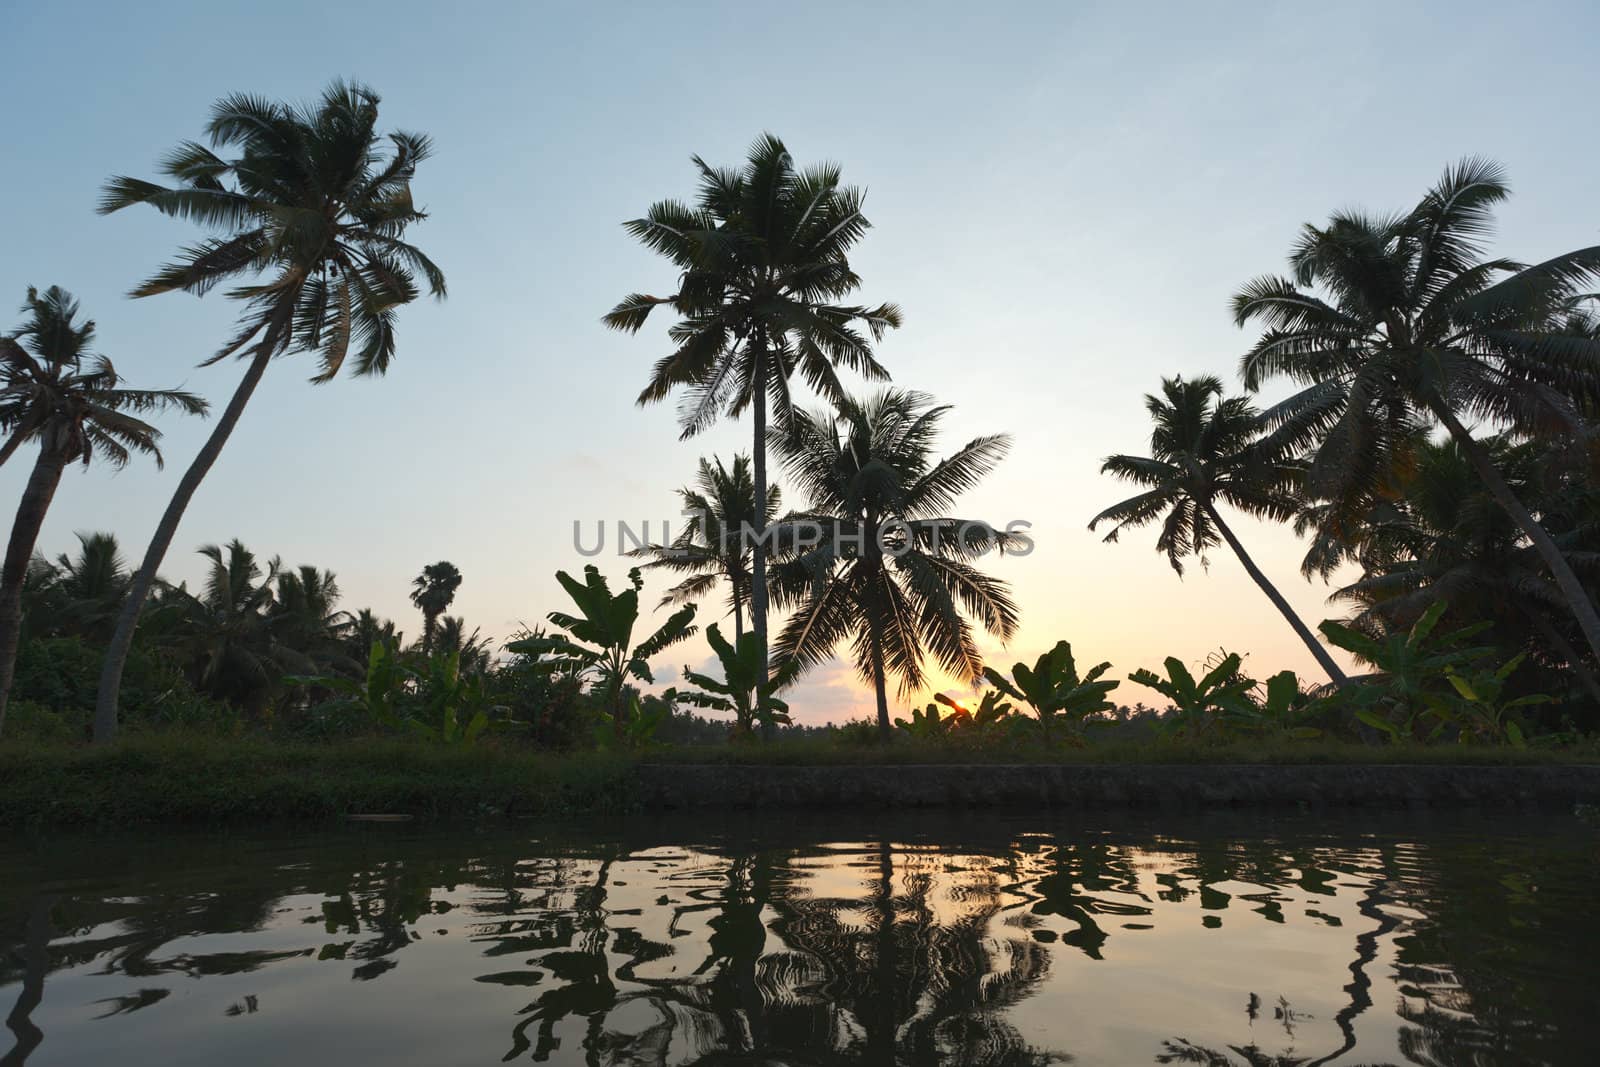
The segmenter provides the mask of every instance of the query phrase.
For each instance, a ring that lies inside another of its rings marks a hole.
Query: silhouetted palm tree
[[[470,633],[465,630],[465,622],[460,616],[445,616],[439,618],[434,637],[434,651],[444,655],[455,654],[458,658],[458,668],[463,674],[482,673],[489,668],[491,645],[487,638],[483,637],[480,628],[475,627]]]
[[[1265,411],[1266,422],[1287,445],[1314,447],[1307,484],[1313,498],[1344,502],[1363,500],[1388,474],[1393,446],[1419,421],[1437,420],[1457,442],[1495,499],[1531,541],[1562,592],[1594,653],[1600,658],[1600,618],[1588,593],[1555,542],[1519,499],[1465,423],[1477,419],[1526,435],[1560,435],[1584,432],[1579,401],[1600,397],[1600,338],[1569,325],[1586,282],[1600,277],[1600,246],[1572,251],[1531,267],[1506,259],[1484,259],[1483,242],[1492,229],[1492,207],[1509,195],[1505,175],[1494,163],[1469,158],[1450,168],[1414,208],[1399,216],[1377,217],[1350,211],[1336,213],[1324,227],[1306,226],[1289,259],[1293,277],[1263,277],[1249,282],[1234,299],[1235,320],[1242,326],[1259,319],[1267,329],[1241,362],[1241,377],[1249,390],[1284,376],[1304,389]]]
[[[750,600],[751,550],[741,531],[768,527],[777,516],[782,497],[778,486],[769,487],[764,515],[756,517],[754,488],[748,456],[736,455],[731,470],[719,458],[701,459],[695,484],[678,490],[687,519],[684,530],[668,545],[648,545],[629,554],[653,560],[644,569],[664,569],[689,576],[666,592],[660,606],[693,602],[708,594],[721,582],[727,581],[730,610],[735,622],[735,639],[743,635],[744,605]]]
[[[603,319],[608,326],[631,333],[639,331],[656,305],[668,304],[679,317],[669,333],[675,350],[660,359],[638,400],[641,405],[665,399],[676,387],[689,390],[680,410],[683,437],[698,433],[722,415],[736,417],[748,407],[752,411],[754,499],[767,498],[766,452],[769,408],[781,423],[791,410],[790,380],[797,371],[825,398],[836,401],[844,395],[834,368],[843,365],[874,379],[888,379],[861,327],[875,340],[902,320],[898,307],[886,303],[874,308],[836,303],[860,288],[847,256],[868,227],[861,190],[840,185],[840,168],[830,164],[799,171],[782,141],[769,134],[756,141],[741,169],[714,168],[694,156],[702,180],[695,205],[662,200],[625,228],[680,269],[677,291],[665,297],[631,293]],[[757,529],[752,547],[751,623],[765,650],[767,642],[767,548]]]
[[[175,408],[195,415],[206,411],[204,400],[179,390],[152,391],[124,389],[111,361],[92,352],[96,327],[92,321],[77,322],[78,304],[66,290],[52,286],[41,295],[31,288],[22,310],[27,317],[12,337],[0,338],[0,432],[6,436],[5,458],[24,442],[37,442],[40,450],[17,510],[0,575],[0,730],[4,722],[20,636],[22,593],[40,530],[67,464],[77,461],[87,467],[96,457],[121,468],[136,452],[160,459],[158,429],[134,415]]]
[[[1219,513],[1217,505],[1222,502],[1250,515],[1284,522],[1296,515],[1296,487],[1301,467],[1258,447],[1258,417],[1246,398],[1224,398],[1222,383],[1211,375],[1189,381],[1177,377],[1163,380],[1161,396],[1146,395],[1146,407],[1153,421],[1150,457],[1114,455],[1104,460],[1101,470],[1141,486],[1144,491],[1101,512],[1088,525],[1092,531],[1102,523],[1114,524],[1104,540],[1116,542],[1124,530],[1162,521],[1156,546],[1181,576],[1185,557],[1198,556],[1204,565],[1206,551],[1223,540],[1335,683],[1344,683],[1345,674],[1255,563]]]
[[[362,608],[351,617],[350,624],[343,636],[347,656],[359,664],[366,663],[373,644],[382,644],[393,651],[398,651],[402,643],[403,635],[399,633],[391,620],[381,619],[370,609]]]
[[[137,573],[107,653],[97,700],[94,734],[97,741],[114,736],[121,678],[140,613],[189,502],[218,456],[273,357],[292,352],[316,352],[320,365],[314,383],[335,378],[353,349],[356,375],[383,374],[395,355],[395,311],[419,296],[415,275],[420,273],[432,295],[443,297],[446,279],[426,255],[402,239],[408,227],[427,217],[412,201],[411,182],[417,166],[431,151],[423,135],[392,131],[387,154],[377,127],[379,96],[369,88],[335,82],[315,104],[297,107],[240,93],[217,102],[206,130],[212,147],[185,141],[164,160],[162,170],[178,184],[168,187],[128,177],[112,178],[99,208],[105,214],[139,203],[198,223],[214,232],[132,291],[139,297],[180,290],[202,295],[221,282],[240,281],[227,295],[244,303],[239,330],[207,363],[236,355],[248,357],[247,370],[214,430],[178,484]],[[231,160],[216,153],[228,148],[238,152]]]
[[[280,640],[274,617],[274,588],[283,569],[275,557],[263,568],[254,553],[236,539],[224,546],[206,545],[198,551],[210,564],[203,589],[197,597],[181,586],[168,591],[166,599],[183,607],[177,631],[196,686],[256,714],[264,712],[274,690],[286,675],[312,673],[316,663],[302,651]]]
[[[1006,434],[976,438],[948,457],[936,461],[932,448],[945,408],[921,393],[890,390],[863,401],[845,397],[835,412],[795,413],[789,431],[773,431],[772,442],[790,476],[809,498],[810,510],[791,517],[795,546],[774,570],[773,595],[777,605],[796,609],[774,646],[779,656],[808,668],[828,658],[840,642],[850,638],[856,670],[875,688],[880,735],[889,737],[886,680],[893,674],[902,695],[924,684],[923,658],[930,653],[942,668],[973,682],[981,676],[982,662],[969,616],[990,633],[1009,640],[1017,623],[1018,611],[1006,584],[975,569],[971,561],[1012,544],[1012,537],[984,523],[948,517],[945,509],[993,468],[1010,446]],[[820,543],[806,548],[798,526],[813,522],[820,531]]]
[[[431,655],[436,621],[449,607],[462,581],[462,575],[454,565],[446,560],[425,566],[413,582],[413,590],[410,596],[412,602],[424,615],[424,625],[422,647],[424,655]]]

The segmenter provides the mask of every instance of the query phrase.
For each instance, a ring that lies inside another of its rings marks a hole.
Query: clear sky
[[[211,101],[232,90],[307,99],[337,75],[367,81],[383,94],[383,124],[431,133],[438,153],[420,172],[415,194],[433,215],[414,235],[448,273],[451,297],[402,311],[399,358],[387,378],[310,386],[305,359],[275,364],[188,514],[163,573],[197,577],[196,546],[238,536],[262,555],[334,569],[351,608],[369,605],[418,633],[407,588],[423,564],[447,557],[466,575],[453,611],[499,636],[562,605],[551,573],[584,563],[571,549],[573,521],[668,519],[699,455],[748,448],[747,421],[680,444],[671,403],[640,411],[632,401],[665,344],[664,323],[635,338],[606,332],[598,319],[625,292],[667,290],[672,272],[620,229],[655,199],[692,194],[691,153],[732,165],[763,129],[782,136],[801,164],[831,158],[867,190],[871,230],[854,258],[866,301],[898,301],[908,320],[880,349],[897,382],[954,403],[947,445],[990,430],[1014,433],[1014,453],[962,509],[971,516],[1033,521],[1037,552],[994,564],[1019,595],[1024,626],[999,663],[1032,657],[1065,636],[1084,660],[1112,659],[1119,675],[1174,654],[1193,664],[1220,646],[1244,652],[1258,677],[1287,665],[1315,678],[1313,661],[1224,548],[1180,580],[1153,550],[1154,532],[1103,546],[1085,522],[1128,490],[1097,474],[1101,456],[1147,446],[1142,397],[1166,374],[1220,373],[1231,384],[1248,336],[1232,327],[1226,299],[1243,280],[1279,268],[1298,225],[1346,205],[1405,208],[1458,156],[1488,154],[1509,168],[1516,195],[1501,213],[1500,252],[1529,260],[1595,241],[1600,147],[1594,129],[1600,9],[1590,3],[1156,4],[594,4],[366,2],[0,3],[4,162],[0,167],[0,307],[9,312],[30,284],[69,287],[100,326],[101,348],[134,385],[191,387],[223,405],[242,367],[195,367],[225,336],[234,311],[220,295],[125,300],[126,289],[198,231],[149,211],[95,216],[97,188],[113,172],[154,178],[156,158],[182,138],[198,137]],[[136,560],[206,425],[166,420],[167,467],[68,473],[40,540],[50,555],[72,547],[74,530],[113,529]],[[1302,582],[1292,534],[1241,520],[1239,534],[1310,622],[1329,616],[1325,587]],[[871,701],[842,668],[813,672],[793,700],[806,722],[867,713]],[[1,499],[17,498],[27,464],[14,461],[0,477]],[[707,653],[701,645],[663,656],[661,678]],[[1130,682],[1116,696],[1154,701]]]

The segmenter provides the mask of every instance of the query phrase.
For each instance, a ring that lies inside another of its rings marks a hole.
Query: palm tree
[[[1362,567],[1361,577],[1337,590],[1333,598],[1358,607],[1352,626],[1374,633],[1406,631],[1433,605],[1444,602],[1459,618],[1493,622],[1493,643],[1503,648],[1531,647],[1540,659],[1570,671],[1594,699],[1600,700],[1600,684],[1562,630],[1564,600],[1514,521],[1494,500],[1459,445],[1448,439],[1442,442],[1420,441],[1413,448],[1407,476],[1371,508],[1343,553]],[[1502,438],[1487,438],[1480,443],[1520,498],[1540,500],[1541,455],[1537,442],[1511,443]],[[1600,552],[1567,546],[1563,537],[1563,554],[1591,580],[1600,572]],[[1325,528],[1314,513],[1306,524]]]
[[[62,553],[50,567],[53,587],[60,600],[63,623],[73,632],[97,641],[105,640],[128,588],[130,576],[115,535],[107,532],[81,533],[76,534],[80,547],[75,557]]]
[[[201,296],[220,282],[239,280],[226,294],[244,305],[238,330],[207,363],[237,355],[248,358],[247,368],[220,420],[180,481],[139,567],[108,649],[97,696],[94,735],[99,742],[115,736],[121,678],[141,611],[192,496],[224,447],[272,358],[291,352],[316,352],[320,364],[312,382],[331,381],[354,349],[354,372],[359,376],[384,374],[396,353],[395,310],[417,298],[416,273],[437,298],[445,294],[444,275],[418,248],[402,239],[408,227],[427,216],[412,203],[411,184],[417,165],[431,153],[423,135],[392,131],[386,153],[377,128],[379,97],[369,88],[335,82],[315,104],[298,107],[240,93],[217,102],[206,130],[211,147],[185,141],[164,160],[162,170],[177,183],[171,187],[121,176],[109,181],[99,209],[107,214],[139,203],[200,224],[213,232],[131,292],[136,298],[180,290]],[[233,159],[216,153],[235,149]]]
[[[410,596],[411,601],[424,614],[424,628],[421,647],[425,656],[431,655],[436,621],[449,607],[462,581],[462,575],[454,565],[447,561],[441,561],[424,567],[423,571],[413,580],[413,590]]]
[[[1389,473],[1392,449],[1415,422],[1437,420],[1457,442],[1494,498],[1530,541],[1554,578],[1596,656],[1600,658],[1600,617],[1582,582],[1551,537],[1512,490],[1466,422],[1480,419],[1520,435],[1555,436],[1583,433],[1580,403],[1600,396],[1600,338],[1567,325],[1586,281],[1600,276],[1600,245],[1573,251],[1530,267],[1507,259],[1484,259],[1483,242],[1492,229],[1492,207],[1509,195],[1505,175],[1494,163],[1469,158],[1450,168],[1411,211],[1389,218],[1341,211],[1322,227],[1306,226],[1289,259],[1293,277],[1261,277],[1247,284],[1234,299],[1235,320],[1242,326],[1259,319],[1267,329],[1240,363],[1242,380],[1251,391],[1274,378],[1286,377],[1304,388],[1264,412],[1277,437],[1293,447],[1314,447],[1307,483],[1312,497],[1342,502],[1361,499]]]
[[[93,321],[77,322],[78,302],[65,290],[52,286],[41,295],[31,288],[21,312],[28,317],[12,337],[0,338],[0,433],[4,433],[6,458],[25,442],[38,441],[39,453],[18,507],[0,574],[0,730],[3,726],[22,623],[22,593],[40,530],[66,466],[76,460],[87,467],[96,456],[120,468],[136,453],[153,456],[159,465],[158,429],[134,415],[175,408],[196,415],[207,410],[204,400],[179,390],[152,391],[124,389],[111,361],[90,351],[96,334]]]
[[[367,662],[374,644],[381,644],[392,651],[399,651],[403,638],[391,620],[381,619],[370,608],[363,608],[354,614],[342,637],[347,657],[358,664]]]
[[[808,496],[810,509],[785,521],[793,547],[773,572],[773,598],[777,606],[795,609],[774,646],[779,657],[806,669],[828,658],[840,642],[849,638],[856,670],[875,690],[880,736],[890,737],[886,682],[893,674],[902,696],[925,684],[924,659],[930,654],[943,669],[975,683],[982,675],[983,664],[969,616],[990,633],[1009,641],[1019,614],[1006,584],[977,570],[970,562],[990,551],[1012,546],[1012,537],[984,523],[948,517],[945,509],[993,468],[1009,449],[1008,435],[979,437],[937,462],[932,451],[940,422],[947,410],[922,393],[889,390],[865,400],[844,397],[835,412],[795,413],[788,432],[773,431],[772,442],[787,472]],[[809,525],[821,535],[809,537],[800,529]]]
[[[464,619],[458,616],[447,616],[440,617],[435,633],[434,644],[436,652],[443,655],[456,655],[461,674],[481,674],[488,670],[492,650],[490,641],[481,634],[481,628],[475,627],[470,633],[466,631]]]
[[[291,569],[279,569],[275,575],[276,585],[272,616],[277,639],[308,657],[321,669],[334,665],[356,672],[366,660],[348,658],[344,652],[344,637],[354,624],[353,616],[337,607],[341,594],[336,577],[332,571],[307,565]]]
[[[315,669],[314,659],[282,639],[275,615],[275,588],[283,569],[276,557],[263,568],[253,552],[236,539],[225,546],[205,545],[198,552],[210,562],[204,586],[198,597],[182,586],[168,589],[164,598],[182,610],[177,629],[195,686],[257,715],[264,713],[274,691],[287,675],[307,675]]]
[[[1113,523],[1104,540],[1115,543],[1123,531],[1162,521],[1162,531],[1155,544],[1181,576],[1184,557],[1197,556],[1206,564],[1206,551],[1224,540],[1253,580],[1291,626],[1332,681],[1342,685],[1346,679],[1339,667],[1245,550],[1217,509],[1223,502],[1249,515],[1283,522],[1296,516],[1295,488],[1301,475],[1300,465],[1272,453],[1258,442],[1259,418],[1246,398],[1224,398],[1221,381],[1210,375],[1186,382],[1181,376],[1163,380],[1161,396],[1147,395],[1144,402],[1154,424],[1151,436],[1151,457],[1112,455],[1104,461],[1101,470],[1143,487],[1140,493],[1101,512],[1088,525],[1093,531],[1102,523]]]
[[[749,457],[736,454],[731,470],[719,458],[701,459],[695,484],[678,489],[688,520],[682,533],[669,544],[644,546],[629,555],[653,560],[642,569],[664,569],[689,576],[668,590],[659,606],[693,602],[711,592],[720,581],[728,582],[728,598],[735,625],[735,642],[744,635],[744,605],[749,602],[751,587],[751,549],[740,531],[768,527],[778,514],[782,495],[777,485],[768,488],[766,512],[758,518],[755,514],[755,495]]]
[[[741,169],[714,168],[693,156],[702,181],[695,206],[669,200],[652,205],[645,217],[625,223],[628,232],[679,268],[678,291],[666,296],[630,294],[603,319],[609,327],[635,334],[656,306],[666,304],[680,317],[668,333],[676,348],[657,362],[638,403],[662,401],[678,386],[689,390],[679,412],[683,438],[699,433],[721,415],[736,417],[749,407],[753,418],[753,500],[767,499],[768,403],[780,424],[792,411],[790,381],[796,370],[829,401],[844,396],[835,368],[844,365],[872,379],[888,379],[861,327],[875,340],[902,321],[898,307],[886,303],[875,308],[837,303],[860,287],[847,255],[868,227],[861,190],[840,185],[840,168],[830,164],[799,171],[782,142],[769,133],[756,141]],[[767,548],[764,523],[751,530],[751,617],[765,655],[767,643]]]

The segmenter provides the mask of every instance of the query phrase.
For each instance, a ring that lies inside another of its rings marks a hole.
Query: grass
[[[426,819],[461,819],[500,815],[617,814],[635,809],[629,774],[636,762],[773,766],[850,766],[932,764],[1383,764],[1522,765],[1600,763],[1600,749],[1593,741],[1565,749],[1519,749],[1449,745],[1376,747],[1336,741],[1259,741],[1204,746],[1170,740],[1108,741],[1081,748],[981,747],[901,737],[888,747],[823,740],[788,740],[780,743],[658,748],[628,756],[587,753],[559,756],[496,743],[463,749],[402,740],[360,740],[332,743],[172,734],[127,737],[106,748],[58,742],[10,741],[0,747],[0,828],[80,827],[113,828],[143,825],[212,825],[289,820],[332,821],[354,813],[403,813]]]
[[[128,737],[106,747],[60,744],[0,745],[0,826],[124,826],[144,824],[211,824],[279,820],[329,820],[353,813],[406,813],[425,818],[460,818],[494,814],[559,814],[625,810],[628,759],[594,754],[559,756],[501,747],[448,748],[403,741],[351,741],[332,745],[181,735]]]

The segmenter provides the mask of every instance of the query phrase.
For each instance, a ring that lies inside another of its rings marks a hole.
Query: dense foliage
[[[1600,247],[1578,248],[1531,266],[1488,254],[1493,209],[1509,192],[1498,166],[1470,159],[1448,169],[1411,209],[1388,216],[1346,211],[1300,233],[1285,276],[1262,276],[1238,290],[1235,321],[1262,328],[1239,365],[1246,394],[1282,378],[1296,391],[1264,407],[1210,375],[1166,378],[1148,398],[1149,455],[1110,455],[1101,469],[1139,490],[1093,517],[1109,541],[1149,524],[1173,570],[1225,543],[1317,660],[1329,682],[1313,685],[1284,670],[1259,678],[1242,655],[1219,651],[1204,663],[1081,670],[1067,640],[1005,674],[983,661],[981,633],[1009,643],[1021,623],[1018,597],[988,566],[1025,539],[960,513],[961,500],[1009,451],[1009,435],[980,436],[942,457],[935,447],[946,405],[898,386],[858,398],[840,372],[887,380],[874,345],[901,320],[897,306],[846,303],[862,286],[848,259],[869,225],[837,166],[798,167],[780,139],[764,135],[732,170],[695,160],[701,183],[694,202],[660,201],[626,228],[677,272],[668,296],[629,295],[604,318],[607,326],[637,333],[659,306],[676,316],[640,403],[680,393],[683,436],[752,410],[751,455],[705,459],[679,497],[692,516],[676,540],[637,549],[646,567],[677,577],[650,620],[637,568],[617,593],[597,567],[555,577],[573,605],[500,645],[450,611],[465,576],[447,559],[424,566],[408,590],[421,619],[415,642],[370,609],[347,610],[333,572],[260,555],[238,540],[199,548],[206,574],[195,590],[157,576],[184,510],[272,358],[314,353],[318,380],[386,371],[396,354],[395,312],[427,291],[443,296],[443,274],[405,235],[422,220],[410,184],[432,146],[420,133],[378,134],[376,93],[338,83],[305,107],[234,94],[214,106],[205,145],[185,141],[161,165],[169,184],[113,177],[101,211],[144,205],[210,231],[132,292],[136,297],[233,283],[240,328],[209,362],[242,355],[248,372],[180,485],[139,568],[130,571],[112,533],[81,534],[78,551],[47,560],[33,545],[63,467],[154,452],[159,432],[143,414],[205,411],[196,396],[125,389],[65,290],[30,291],[23,323],[0,340],[0,464],[27,442],[41,450],[12,529],[0,594],[0,728],[13,661],[10,734],[67,740],[110,737],[119,725],[322,740],[390,736],[443,747],[503,744],[556,750],[812,738],[845,747],[888,742],[1051,753],[1129,739],[1188,745],[1312,743],[1552,746],[1576,741],[1600,728],[1600,463],[1595,421],[1600,408]],[[1333,580],[1345,617],[1309,626],[1247,552],[1227,513],[1290,524],[1307,542],[1303,576]],[[792,722],[790,689],[808,671],[844,652],[876,696],[876,721],[821,729]],[[682,684],[661,691],[650,663],[697,632],[696,609],[720,599],[732,617],[732,640],[708,625],[712,659],[683,666]],[[971,688],[892,718],[890,703],[922,698],[934,666]],[[1164,708],[1118,706],[1124,680],[1160,695]],[[768,449],[780,460],[788,494],[767,478]],[[808,411],[793,392],[803,381],[825,405]]]

